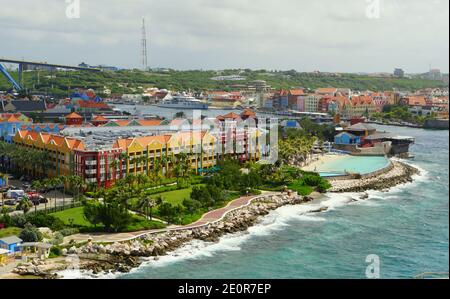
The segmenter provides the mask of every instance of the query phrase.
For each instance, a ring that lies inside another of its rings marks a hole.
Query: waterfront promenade
[[[185,226],[173,225],[167,227],[163,229],[156,229],[144,231],[117,233],[82,233],[69,236],[64,238],[64,244],[69,244],[72,240],[77,243],[82,243],[90,240],[95,243],[106,243],[123,242],[132,240],[148,234],[157,234],[172,231],[180,231],[203,227],[221,220],[230,212],[247,206],[255,199],[260,197],[261,195],[256,196],[243,196],[228,203],[225,207],[207,212],[197,221],[191,224]],[[274,192],[263,192],[262,195],[266,196],[272,194],[277,194]]]

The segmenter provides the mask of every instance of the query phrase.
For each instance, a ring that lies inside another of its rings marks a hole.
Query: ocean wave
[[[327,218],[318,216],[324,213],[353,204],[368,206],[376,206],[380,204],[377,201],[397,199],[404,188],[408,188],[416,184],[422,180],[426,180],[427,171],[415,165],[412,166],[418,167],[421,173],[413,183],[397,186],[391,189],[387,192],[373,190],[361,193],[333,193],[325,194],[321,200],[316,202],[293,206],[284,206],[272,211],[253,226],[246,231],[224,236],[216,243],[206,242],[198,240],[194,240],[170,253],[157,259],[153,258],[147,258],[141,266],[132,270],[131,273],[138,273],[148,268],[157,268],[186,260],[193,260],[211,257],[221,252],[232,251],[240,251],[243,244],[252,238],[268,236],[284,229],[288,226],[292,225],[294,221],[316,222],[327,221]],[[65,278],[115,278],[123,276],[125,274],[110,274],[94,275],[89,272],[82,272],[75,270],[68,270],[58,273]],[[360,198],[363,194],[367,194],[370,198],[364,200]]]
[[[318,217],[316,213],[310,213],[322,207],[322,204],[310,204],[291,206],[285,206],[271,212],[258,223],[250,228],[245,232],[241,232],[221,237],[218,243],[205,242],[198,240],[194,240],[190,242],[170,253],[157,259],[151,258],[146,259],[142,266],[131,271],[132,272],[146,271],[142,269],[150,267],[154,268],[163,267],[169,264],[179,262],[186,260],[193,260],[207,257],[211,257],[221,252],[228,251],[238,251],[242,249],[241,246],[251,238],[271,235],[275,232],[282,230],[287,226],[291,226],[290,222],[294,220],[299,221],[308,221],[315,222],[326,221],[326,218]]]
[[[116,278],[120,275],[116,273],[109,273],[95,274],[94,275],[92,271],[86,271],[84,270],[82,271],[78,269],[66,269],[68,270],[59,271],[58,274],[59,275],[61,279],[112,279]]]

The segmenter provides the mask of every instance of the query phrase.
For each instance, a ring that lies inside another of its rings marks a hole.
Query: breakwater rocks
[[[156,260],[193,240],[200,240],[208,242],[217,242],[224,235],[244,231],[257,222],[260,217],[266,215],[271,211],[286,205],[295,205],[310,202],[313,198],[300,196],[296,194],[277,193],[260,196],[254,199],[250,204],[228,212],[223,218],[215,222],[196,227],[179,228],[162,233],[149,233],[128,241],[105,244],[89,242],[86,244],[63,249],[63,257],[59,261],[49,260],[38,264],[28,263],[18,267],[13,271],[20,275],[32,275],[44,278],[57,278],[56,273],[63,270],[75,268],[95,274],[118,273],[126,273],[141,265],[145,258],[152,258]],[[70,257],[75,257],[77,264],[73,263]]]
[[[396,161],[392,161],[393,166],[387,172],[374,176],[358,179],[331,180],[330,182],[332,185],[331,192],[363,192],[369,190],[387,190],[395,186],[413,181],[413,176],[420,174],[418,169],[407,164]]]

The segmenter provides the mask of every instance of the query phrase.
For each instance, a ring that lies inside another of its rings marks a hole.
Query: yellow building
[[[14,144],[27,149],[32,149],[40,151],[44,151],[48,153],[49,162],[48,169],[45,174],[47,176],[52,177],[71,174],[71,166],[73,159],[73,153],[74,149],[83,150],[85,146],[81,140],[72,138],[67,138],[62,136],[45,133],[32,132],[19,130],[13,139]],[[42,169],[33,165],[29,165],[25,167],[31,172],[35,170],[36,174],[42,174]]]
[[[149,173],[154,170],[157,164],[161,165],[165,173],[169,172],[173,167],[174,158],[181,154],[185,154],[189,162],[190,167],[196,171],[200,168],[209,168],[216,165],[215,146],[216,138],[207,132],[180,132],[170,135],[166,135],[142,137],[125,139],[119,139],[114,143],[113,148],[120,148],[126,155],[126,167],[121,166],[123,170],[126,170],[126,174],[134,174]],[[117,164],[117,172],[120,172],[120,163]]]

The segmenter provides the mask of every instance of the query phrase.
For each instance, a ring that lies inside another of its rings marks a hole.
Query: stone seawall
[[[300,196],[296,194],[289,195],[280,193],[257,197],[249,205],[230,211],[219,221],[199,227],[170,231],[158,234],[145,234],[133,240],[104,245],[90,242],[80,247],[72,247],[68,250],[64,250],[63,255],[68,256],[73,255],[79,259],[78,269],[88,271],[94,274],[109,273],[126,273],[142,264],[144,258],[152,257],[157,259],[193,240],[201,240],[209,242],[217,242],[221,236],[246,230],[262,217],[271,211],[286,205],[295,205],[310,202],[313,198]],[[54,267],[48,263],[36,264],[28,263],[18,267],[13,271],[20,275],[33,275],[45,278],[57,278],[55,272],[65,270],[61,263]],[[66,264],[65,268],[74,266]]]
[[[385,190],[395,186],[413,181],[413,176],[419,174],[419,170],[407,164],[396,161],[392,161],[392,166],[387,169],[382,170],[382,172],[377,174],[371,174],[370,176],[356,179],[329,180],[332,185],[331,192],[363,192],[369,190]]]

